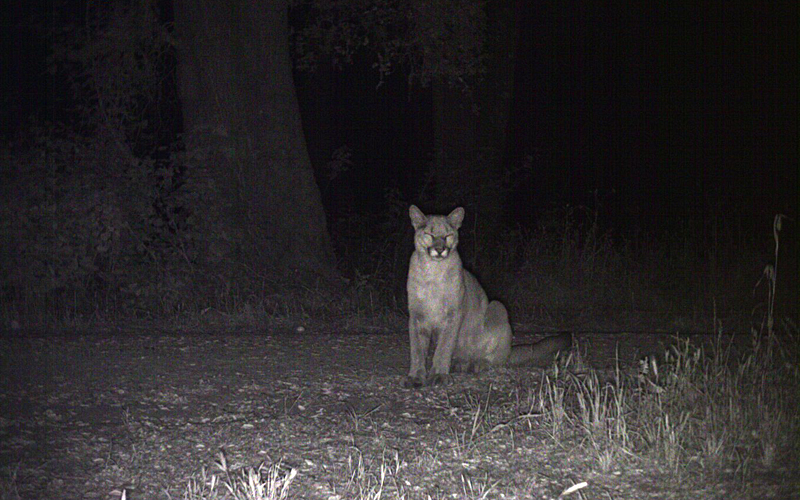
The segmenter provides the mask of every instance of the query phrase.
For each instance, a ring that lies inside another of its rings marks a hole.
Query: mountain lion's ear
[[[415,205],[411,205],[409,210],[409,214],[411,219],[412,225],[416,231],[427,223],[427,218]]]
[[[447,217],[448,224],[455,229],[459,229],[464,219],[465,211],[462,207],[458,207],[451,212]]]

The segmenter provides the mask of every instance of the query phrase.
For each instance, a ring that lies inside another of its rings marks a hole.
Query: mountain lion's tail
[[[551,364],[558,352],[567,350],[571,347],[572,341],[572,337],[571,333],[563,333],[555,336],[548,337],[534,344],[521,345],[513,346],[508,359],[508,365],[522,365],[540,367],[545,367]]]

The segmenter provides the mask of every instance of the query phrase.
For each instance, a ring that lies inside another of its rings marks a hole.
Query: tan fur
[[[512,332],[505,307],[499,302],[489,300],[475,277],[464,269],[456,247],[458,243],[458,231],[463,221],[464,209],[459,207],[447,216],[426,216],[413,204],[408,211],[415,231],[415,250],[411,258],[407,285],[409,312],[410,367],[406,385],[418,387],[427,384],[436,384],[448,377],[450,371],[478,371],[486,367],[510,364],[533,363],[539,365],[551,361],[558,351],[569,348],[572,339],[568,334],[549,338],[531,346],[511,346]],[[430,375],[426,374],[426,359],[432,339],[436,343]]]

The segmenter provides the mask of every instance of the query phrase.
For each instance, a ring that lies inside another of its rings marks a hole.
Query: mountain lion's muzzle
[[[431,257],[435,259],[444,259],[448,256],[450,252],[450,248],[446,242],[446,237],[434,237],[432,244],[428,248],[428,252]]]

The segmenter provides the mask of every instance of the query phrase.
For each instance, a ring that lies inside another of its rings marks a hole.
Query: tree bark
[[[212,229],[211,251],[220,259],[234,259],[256,271],[327,271],[333,269],[333,256],[320,195],[307,152],[294,85],[289,49],[288,0],[253,0],[230,2],[226,0],[175,0],[175,16],[178,41],[178,88],[184,122],[184,139],[189,157],[198,167],[194,173],[210,184],[212,196],[207,216],[216,227]]]

